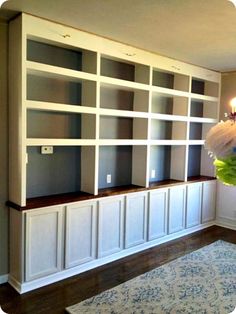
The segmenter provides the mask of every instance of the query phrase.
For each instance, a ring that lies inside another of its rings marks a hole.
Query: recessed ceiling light
[[[232,2],[235,7],[236,7],[236,0],[227,0],[231,2]]]

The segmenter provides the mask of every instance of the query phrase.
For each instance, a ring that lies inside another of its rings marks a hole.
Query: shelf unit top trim
[[[101,54],[110,55],[120,59],[126,60],[134,63],[138,63],[162,69],[162,70],[189,75],[199,78],[206,79],[209,81],[220,82],[220,73],[210,70],[204,69],[200,67],[179,61],[137,48],[95,35],[78,30],[70,27],[46,20],[24,13],[22,13],[22,20],[24,25],[23,30],[25,38],[40,39],[45,42],[54,42],[61,46],[65,46],[76,47],[97,52]]]

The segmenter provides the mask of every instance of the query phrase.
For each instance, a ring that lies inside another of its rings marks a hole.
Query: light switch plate
[[[53,154],[53,146],[41,146],[41,154]]]

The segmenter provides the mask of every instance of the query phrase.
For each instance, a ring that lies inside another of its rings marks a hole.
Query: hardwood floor
[[[30,313],[35,314],[39,313],[48,314],[54,314],[65,313],[65,307],[72,305],[128,280],[141,274],[188,253],[220,239],[230,242],[236,243],[236,231],[214,226],[185,237],[169,242],[133,255],[120,260],[98,268],[70,278],[43,288],[38,289],[32,292],[20,295],[8,284],[4,284],[0,286],[0,305],[5,312],[10,314],[25,313]]]

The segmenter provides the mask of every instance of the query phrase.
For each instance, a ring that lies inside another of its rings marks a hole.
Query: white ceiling
[[[25,12],[64,24],[141,48],[190,63],[223,72],[236,70],[236,9],[230,1],[226,0],[8,0],[3,5],[0,11],[0,18],[8,19],[18,12]]]

